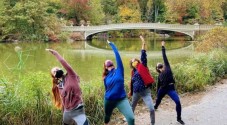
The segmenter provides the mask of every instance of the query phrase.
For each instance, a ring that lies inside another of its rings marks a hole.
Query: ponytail
[[[62,109],[62,102],[59,90],[57,86],[58,82],[58,80],[52,75],[51,74],[52,78],[52,86],[53,84],[52,89],[52,95],[53,93],[52,101],[53,101],[56,108],[61,109]]]
[[[105,62],[103,65],[103,72],[102,79],[104,80],[107,74],[108,74],[108,70],[106,69]]]

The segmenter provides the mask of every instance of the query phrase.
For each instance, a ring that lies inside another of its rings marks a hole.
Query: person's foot
[[[177,119],[177,120],[180,124],[185,125],[184,121],[181,120],[183,119]]]
[[[158,108],[155,104],[154,106],[155,112]]]

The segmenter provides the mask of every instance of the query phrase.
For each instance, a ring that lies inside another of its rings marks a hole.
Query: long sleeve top
[[[133,91],[133,92],[137,93],[135,92],[140,92],[146,89],[144,82],[142,78],[137,69],[134,68],[133,71],[132,77],[131,79]],[[141,50],[141,56],[140,61],[141,59],[141,64],[137,64],[139,65],[143,65],[147,67],[147,59],[146,50]]]
[[[175,80],[174,80],[172,71],[166,55],[165,48],[166,47],[162,46],[162,54],[164,62],[165,69],[164,70],[164,71],[159,74],[158,79],[158,87],[167,88],[168,88],[169,84],[174,83],[175,83]]]
[[[63,80],[64,86],[60,87],[59,90],[61,94],[62,102],[64,110],[71,110],[77,106],[78,106],[78,104],[82,103],[81,92],[81,90],[79,84],[80,82],[79,77],[76,73],[72,68],[63,58],[57,51],[53,51],[52,53],[57,59],[65,69],[67,72],[67,73]]]
[[[110,42],[109,44],[112,48],[115,55],[116,61],[117,66],[110,71],[108,73],[104,79],[105,91],[105,99],[110,100],[115,100],[122,99],[126,97],[126,92],[124,88],[124,69],[122,61],[119,53],[117,49],[114,44]]]

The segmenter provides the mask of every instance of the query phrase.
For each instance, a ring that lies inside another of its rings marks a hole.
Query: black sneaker
[[[155,105],[154,107],[155,111],[159,108]]]
[[[180,124],[185,125],[184,121],[180,120],[182,119],[177,119],[177,120]]]

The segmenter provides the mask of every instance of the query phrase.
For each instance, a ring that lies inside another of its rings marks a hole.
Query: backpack
[[[139,65],[138,63],[137,70],[141,77],[143,81],[145,86],[148,87],[152,85],[155,81],[151,74],[150,73],[148,67],[147,67],[140,63]],[[134,73],[132,69],[131,75],[132,77]]]

